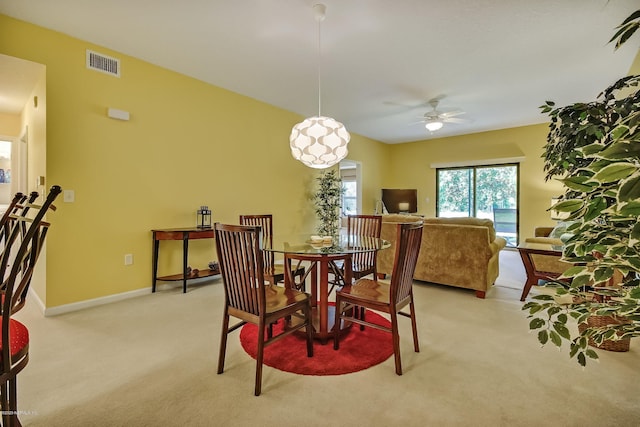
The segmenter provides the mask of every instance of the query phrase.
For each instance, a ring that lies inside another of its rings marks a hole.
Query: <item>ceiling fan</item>
[[[432,111],[425,113],[420,123],[424,123],[427,130],[434,132],[440,129],[444,126],[444,123],[465,123],[469,120],[457,117],[455,117],[466,113],[462,111],[458,111],[444,112],[437,110],[438,105],[440,98],[433,98],[427,102],[432,107]]]

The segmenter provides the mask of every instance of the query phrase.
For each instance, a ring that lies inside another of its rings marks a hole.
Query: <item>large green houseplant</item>
[[[554,291],[536,296],[522,308],[529,313],[531,330],[538,330],[538,339],[543,345],[550,341],[560,348],[565,341],[569,343],[569,355],[585,366],[589,358],[597,359],[597,353],[589,346],[589,342],[595,345],[629,339],[640,334],[640,92],[638,88],[640,76],[628,76],[619,80],[600,94],[595,102],[579,103],[556,109],[552,102],[547,102],[541,109],[552,118],[544,152],[546,180],[558,177],[564,184],[566,190],[559,203],[553,206],[554,210],[568,213],[571,224],[566,231],[572,236],[564,244],[563,259],[572,264],[558,280],[548,282]],[[612,41],[616,41],[616,48],[625,42],[638,27],[640,11],[636,11],[620,27]],[[610,323],[605,325],[589,322],[596,317],[611,319]],[[573,321],[582,327],[573,328]]]
[[[317,231],[319,235],[337,237],[339,233],[340,225],[340,210],[343,191],[342,182],[339,173],[336,169],[324,170],[317,178],[317,188],[313,198],[315,205],[315,210],[318,221]]]

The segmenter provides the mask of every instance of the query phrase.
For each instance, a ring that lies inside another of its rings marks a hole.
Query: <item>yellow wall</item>
[[[545,143],[548,130],[548,124],[537,125],[493,131],[396,145],[392,151],[390,164],[394,174],[389,185],[395,188],[418,188],[418,211],[427,216],[436,216],[436,169],[431,165],[440,167],[449,165],[498,163],[516,159],[520,164],[520,236],[532,236],[535,226],[555,225],[546,210],[550,205],[551,198],[562,193],[562,186],[556,181],[544,182],[542,148]]]
[[[20,131],[20,115],[14,114],[0,113],[0,135],[13,137],[17,136]]]
[[[634,61],[631,66],[628,74],[631,75],[636,75],[640,74],[640,50],[639,48],[638,52],[635,57]]]
[[[26,136],[27,142],[27,187],[28,191],[37,191],[40,195],[39,201],[43,201],[49,187],[45,181],[45,185],[38,185],[37,176],[47,176],[46,163],[47,146],[46,127],[47,116],[46,87],[46,76],[45,67],[43,67],[42,73],[35,85],[27,103],[24,107],[21,115],[20,136]],[[43,302],[46,294],[47,241],[45,247],[35,268],[32,283],[33,289],[41,298]],[[47,215],[47,220],[56,221],[56,213],[51,216]],[[35,96],[38,100],[36,105],[34,101]],[[60,202],[55,204],[59,206]]]
[[[56,202],[60,209],[52,215],[46,262],[46,287],[33,284],[47,308],[151,287],[151,229],[193,225],[197,207],[205,203],[212,209],[214,221],[235,223],[240,213],[274,213],[276,230],[307,232],[314,229],[315,219],[310,198],[318,172],[292,160],[287,142],[291,127],[303,117],[95,45],[0,15],[0,52],[46,65],[46,94],[40,94],[40,104],[46,106],[46,127],[37,139],[46,141],[46,150],[35,156],[33,168],[47,177],[47,187],[56,184],[75,191],[75,203]],[[552,196],[562,193],[559,184],[544,182],[541,156],[548,126],[540,125],[396,145],[387,145],[353,134],[348,159],[361,163],[363,180],[363,213],[372,213],[381,188],[419,188],[419,211],[431,216],[435,214],[435,171],[430,164],[521,156],[521,236],[531,235],[535,226],[553,224],[546,211]],[[121,59],[122,78],[115,78],[85,68],[85,49],[90,49]],[[173,273],[180,269],[181,255],[179,242],[163,242],[160,274]],[[215,258],[210,241],[196,241],[191,243],[191,264],[196,268]],[[105,116],[108,107],[130,111],[131,121],[116,121]],[[134,265],[124,267],[124,254],[134,254]],[[37,175],[29,171],[30,191]]]
[[[75,191],[75,203],[56,202],[59,208],[50,218],[53,223],[48,239],[46,296],[38,289],[40,298],[50,307],[151,287],[151,228],[190,226],[195,223],[195,211],[202,203],[210,206],[215,221],[236,223],[240,213],[274,213],[276,228],[304,232],[315,229],[315,218],[309,198],[318,173],[293,160],[288,145],[289,129],[303,117],[97,46],[0,15],[0,52],[46,65],[47,150],[46,155],[47,187],[56,184]],[[389,150],[386,145],[352,134],[349,159],[366,163],[363,173],[367,183],[363,198],[371,206],[384,176],[378,173]],[[84,68],[86,48],[121,59],[122,78],[116,78]],[[160,274],[178,272],[181,261],[180,243],[162,242]],[[191,243],[191,265],[202,268],[214,257],[211,240]],[[116,121],[105,116],[108,107],[130,111],[131,121]],[[134,254],[134,265],[124,266],[124,254]]]

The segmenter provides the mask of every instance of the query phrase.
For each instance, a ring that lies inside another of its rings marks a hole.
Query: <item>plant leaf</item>
[[[586,212],[584,213],[583,218],[584,222],[590,221],[595,218],[601,215],[602,211],[603,211],[607,208],[607,204],[604,198],[598,197],[593,199],[588,203]]]
[[[545,325],[545,321],[543,319],[537,318],[535,318],[531,320],[529,324],[529,329],[531,330],[538,329],[544,326]]]
[[[549,333],[550,338],[553,344],[557,346],[557,347],[561,347],[561,343],[562,341],[560,335],[554,331],[552,329]]]
[[[553,327],[556,332],[562,337],[568,340],[570,339],[570,333],[568,329],[563,323],[559,322],[554,322]]]
[[[587,177],[571,177],[569,178],[559,180],[564,184],[564,185],[573,190],[581,192],[589,192],[593,189],[599,185],[595,182],[587,182],[589,178]]]
[[[590,275],[582,275],[573,278],[571,285],[573,288],[577,288],[585,286],[589,283],[591,278]]]
[[[579,210],[584,206],[584,201],[577,199],[572,199],[570,200],[565,200],[558,203],[553,206],[553,209],[560,212],[574,212]]]
[[[562,273],[561,278],[568,278],[576,276],[583,272],[587,270],[587,266],[574,266],[567,269],[567,270]]]
[[[630,217],[636,217],[640,216],[640,202],[636,201],[630,201],[618,209],[616,213],[621,216]]]
[[[634,142],[618,142],[613,144],[612,144],[603,150],[598,153],[598,156],[606,159],[613,160],[619,160],[632,158],[636,157],[640,157],[640,143]]]
[[[601,183],[607,183],[621,180],[628,177],[637,171],[637,167],[631,163],[614,163],[602,169],[593,176],[591,180]]]
[[[582,366],[586,366],[586,360],[585,356],[583,352],[579,352],[577,356],[578,363]]]
[[[538,332],[538,339],[541,344],[544,345],[548,342],[548,332],[546,329]]]
[[[635,176],[634,176],[622,183],[619,190],[618,197],[619,201],[627,201],[629,202],[640,199],[640,174]]]

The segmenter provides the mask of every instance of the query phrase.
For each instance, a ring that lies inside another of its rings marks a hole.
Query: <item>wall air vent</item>
[[[115,58],[111,57],[90,50],[86,50],[86,64],[87,68],[108,74],[113,76],[120,77],[120,60]]]

